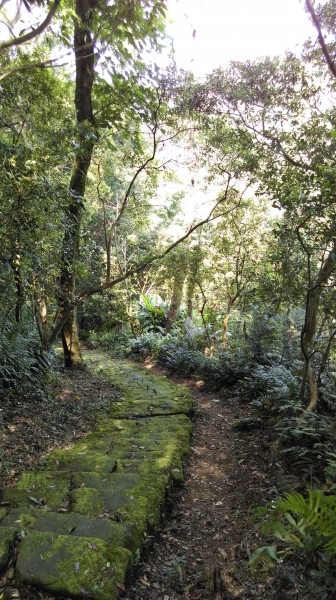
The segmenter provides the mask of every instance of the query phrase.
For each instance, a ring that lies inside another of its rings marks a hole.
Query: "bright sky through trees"
[[[227,64],[229,60],[245,60],[267,55],[283,55],[287,48],[294,52],[310,36],[315,37],[314,30],[304,9],[303,3],[297,0],[169,0],[169,16],[171,21],[168,27],[168,32],[174,40],[174,44],[178,66],[187,70],[192,70],[197,77]]]

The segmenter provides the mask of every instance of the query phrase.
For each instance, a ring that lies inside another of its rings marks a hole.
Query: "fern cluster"
[[[0,389],[18,392],[22,394],[26,394],[37,390],[40,375],[44,373],[47,368],[56,366],[57,361],[53,351],[47,352],[43,350],[33,331],[27,327],[9,326],[2,333],[0,337]]]
[[[311,555],[318,549],[322,551],[331,559],[336,558],[336,497],[332,495],[327,496],[320,490],[308,492],[308,498],[304,498],[300,493],[288,494],[283,498],[269,503],[266,507],[259,507],[250,521],[261,519],[259,526],[263,534],[267,535],[272,534],[281,540],[300,547],[306,553]]]

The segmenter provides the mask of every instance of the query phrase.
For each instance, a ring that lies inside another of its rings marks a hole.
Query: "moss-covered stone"
[[[127,447],[127,444],[137,445],[154,451],[168,446],[172,443],[179,443],[180,450],[180,454],[187,454],[189,451],[189,445],[191,430],[191,426],[189,418],[183,414],[163,417],[155,417],[148,419],[130,420],[104,420],[98,427],[94,437],[101,435],[101,439],[110,440],[110,445],[113,449]],[[85,444],[95,440],[90,436],[87,436],[86,440],[81,443]]]
[[[24,473],[16,488],[4,489],[0,514],[0,564],[7,566],[16,532],[25,534],[20,545],[17,566],[18,575],[22,582],[33,585],[53,594],[77,598],[89,597],[100,600],[113,600],[119,596],[120,590],[116,583],[122,584],[131,559],[131,554],[141,547],[148,533],[153,533],[158,524],[167,489],[173,481],[183,481],[182,459],[189,451],[191,426],[187,414],[191,411],[192,401],[189,392],[130,363],[112,361],[100,354],[89,353],[99,363],[99,367],[123,393],[112,405],[110,417],[103,420],[94,432],[75,443],[73,450],[56,450],[47,457],[43,471]],[[65,498],[70,499],[69,514],[50,511],[58,509]]]
[[[59,508],[67,494],[67,488],[63,489],[47,489],[35,490],[33,493],[24,489],[12,488],[5,488],[3,491],[3,495],[2,502],[8,503],[10,506],[14,507],[47,506],[51,511]]]
[[[78,471],[93,471],[107,473],[111,473],[115,471],[116,465],[116,461],[114,457],[111,457],[99,452],[81,451],[74,449],[72,450],[61,450],[53,451],[45,463],[45,469],[50,470],[68,471],[70,473]]]
[[[67,473],[62,474],[54,473],[27,472],[22,474],[16,488],[5,488],[3,491],[2,502],[6,502],[13,506],[19,506],[28,507],[31,505],[46,505],[51,509],[56,509],[61,505],[68,492],[70,479]]]
[[[139,484],[135,489],[126,491],[125,494],[131,501],[122,508],[119,511],[125,520],[136,524],[140,529],[153,531],[158,525],[162,509],[165,499],[167,487],[166,476],[142,476]]]
[[[39,493],[44,490],[48,490],[61,489],[67,491],[70,485],[70,478],[67,473],[47,472],[35,471],[33,472],[24,472],[21,476],[16,487],[18,489],[24,489],[33,494],[36,492]]]
[[[155,458],[137,459],[121,459],[117,461],[117,472],[122,473],[126,473],[153,474],[166,475],[167,487],[172,481],[177,482],[183,482],[184,480],[182,460],[176,458],[172,461],[170,457],[165,456],[161,457],[160,456]]]
[[[42,532],[32,531],[21,541],[16,568],[19,579],[23,583],[41,588],[53,594],[76,598],[90,597],[99,600],[114,600],[118,598],[121,589],[116,585],[117,582],[122,584],[125,580],[125,575],[131,563],[132,554],[125,548],[113,548],[100,539],[65,536]]]
[[[110,361],[98,353],[91,353],[88,364],[94,371],[98,369],[103,371],[105,376],[109,377],[123,392],[123,397],[112,403],[110,415],[115,418],[127,418],[130,416],[146,416],[174,414],[178,413],[191,414],[193,400],[189,391],[166,380],[156,376],[145,369],[129,363],[120,361]],[[96,361],[99,361],[99,367],[94,366]]]
[[[140,475],[135,473],[117,474],[119,473],[106,474],[87,472],[74,473],[72,480],[72,488],[80,488],[84,487],[89,488],[94,488],[98,490],[111,490],[118,492],[135,488],[140,483]]]
[[[16,538],[17,533],[15,528],[7,528],[0,526],[0,573],[2,573],[8,566],[10,560],[14,543]]]
[[[61,535],[69,535],[77,537],[87,537],[98,538],[105,541],[112,547],[124,547],[134,552],[139,546],[139,532],[135,525],[125,522],[117,523],[106,518],[90,518],[72,513],[68,514],[52,513],[39,510],[29,509],[24,510],[20,509],[14,509],[3,519],[2,526],[15,528],[18,532],[30,530],[53,533]]]
[[[95,477],[96,474],[88,474],[83,473],[78,478],[77,484],[84,485],[87,474],[87,481],[92,485],[97,484],[95,488],[80,487],[71,491],[70,495],[72,512],[91,517],[96,517],[102,512],[103,508],[110,512],[110,517],[133,523],[142,532],[146,532],[148,528],[152,531],[159,521],[161,509],[165,499],[167,484],[167,476],[164,474],[152,476],[146,475],[139,476],[132,482],[132,474],[118,475],[112,476],[106,484],[113,486],[113,478],[119,483],[115,487],[104,487],[104,482]],[[124,480],[125,484],[121,485]]]

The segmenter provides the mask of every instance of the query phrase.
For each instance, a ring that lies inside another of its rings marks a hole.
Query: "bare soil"
[[[126,595],[128,600],[163,600],[213,598],[218,600],[262,598],[274,579],[267,577],[260,581],[250,577],[248,559],[256,548],[264,544],[249,521],[253,508],[270,500],[277,492],[270,475],[268,461],[268,448],[264,432],[257,431],[238,433],[233,425],[234,421],[249,415],[249,405],[236,398],[222,400],[220,395],[207,391],[202,382],[181,379],[174,377],[174,381],[188,387],[195,397],[195,413],[191,455],[185,467],[185,484],[173,493],[171,515],[154,541],[153,546],[144,563],[140,565],[137,579]],[[278,598],[286,598],[286,590],[279,590]],[[158,374],[164,373],[149,364],[147,368],[152,368]]]

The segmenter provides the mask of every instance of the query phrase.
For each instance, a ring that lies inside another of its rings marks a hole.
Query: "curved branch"
[[[0,43],[0,52],[5,49],[23,44],[33,39],[39,35],[47,28],[55,14],[62,0],[55,0],[53,5],[47,16],[43,22],[37,27],[26,34],[23,35],[16,38],[13,38]]]

